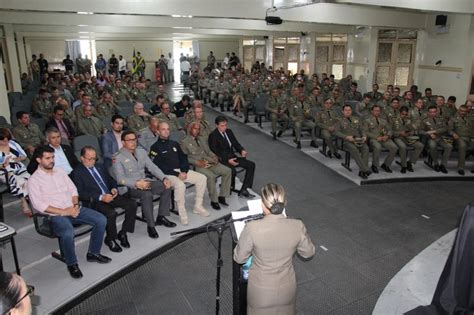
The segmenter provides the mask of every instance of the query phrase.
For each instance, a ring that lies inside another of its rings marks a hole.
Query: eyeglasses
[[[129,142],[129,141],[133,142],[137,141],[137,138],[134,138],[130,139],[126,139],[123,141]]]
[[[3,314],[8,314],[11,310],[17,307],[26,297],[31,295],[34,294],[34,290],[35,290],[34,286],[28,285],[27,286],[27,291],[12,307],[6,312]]]

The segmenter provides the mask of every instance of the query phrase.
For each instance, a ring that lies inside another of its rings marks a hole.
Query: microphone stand
[[[263,214],[256,215],[252,215],[238,219],[234,219],[224,220],[220,222],[211,222],[204,226],[196,228],[188,229],[170,233],[171,236],[179,235],[185,233],[195,234],[199,234],[210,231],[216,231],[218,236],[217,257],[217,265],[216,288],[216,301],[215,314],[218,315],[220,310],[220,288],[221,268],[223,264],[221,249],[223,232],[229,227],[232,223],[240,221],[248,221],[257,220],[263,218]]]

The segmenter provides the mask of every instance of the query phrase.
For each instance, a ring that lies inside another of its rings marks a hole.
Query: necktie
[[[198,138],[195,138],[195,141],[198,147],[199,146],[200,148],[199,140],[198,142]]]
[[[137,158],[135,154],[135,152],[133,152],[132,155],[135,160],[137,160]]]
[[[332,118],[330,112],[331,111],[327,111],[327,113],[330,119]]]
[[[232,147],[232,144],[227,135],[226,132],[223,132],[222,134],[225,139],[226,139],[229,145],[229,147]]]
[[[422,116],[420,108],[418,111],[419,113],[420,118]]]
[[[60,122],[67,135],[68,138],[70,138],[70,134],[63,120],[60,120]]]
[[[94,167],[93,166],[90,170],[95,180],[101,189],[103,194],[104,193],[107,194],[111,192],[109,190],[98,173]]]
[[[433,121],[436,126],[436,120],[437,119],[433,118]]]
[[[348,121],[351,123],[352,123],[351,119],[352,118],[348,117]]]
[[[379,125],[379,121],[377,117],[376,118],[377,125]]]

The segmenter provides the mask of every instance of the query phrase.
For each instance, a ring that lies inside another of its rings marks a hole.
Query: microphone
[[[244,222],[247,223],[249,221],[258,220],[264,218],[264,214],[262,213],[259,214],[251,215],[244,218],[245,219]]]

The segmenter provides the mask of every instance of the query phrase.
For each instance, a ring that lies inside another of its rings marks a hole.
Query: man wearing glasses
[[[147,222],[147,229],[148,233],[151,238],[158,238],[159,236],[154,225],[163,225],[166,227],[173,227],[177,225],[166,218],[170,213],[171,199],[171,182],[165,176],[161,169],[152,162],[148,157],[147,152],[140,148],[137,148],[137,136],[135,132],[128,130],[122,133],[121,139],[123,147],[114,155],[113,162],[113,170],[116,179],[119,185],[128,186],[131,198],[139,198],[143,215]],[[158,215],[155,223],[153,219],[153,194],[158,194],[160,197]],[[145,169],[158,179],[147,178],[145,174]]]
[[[117,185],[104,167],[100,164],[96,164],[97,154],[94,148],[90,146],[84,146],[81,151],[81,164],[76,167],[72,173],[72,179],[76,186],[79,193],[79,198],[84,205],[96,210],[104,215],[107,219],[105,243],[112,252],[121,252],[122,248],[118,244],[116,240],[118,239],[123,247],[128,248],[130,247],[126,233],[134,233],[137,206],[136,202],[118,194]],[[118,207],[125,209],[125,217],[121,231],[117,233],[116,219],[117,215],[115,210]]]

